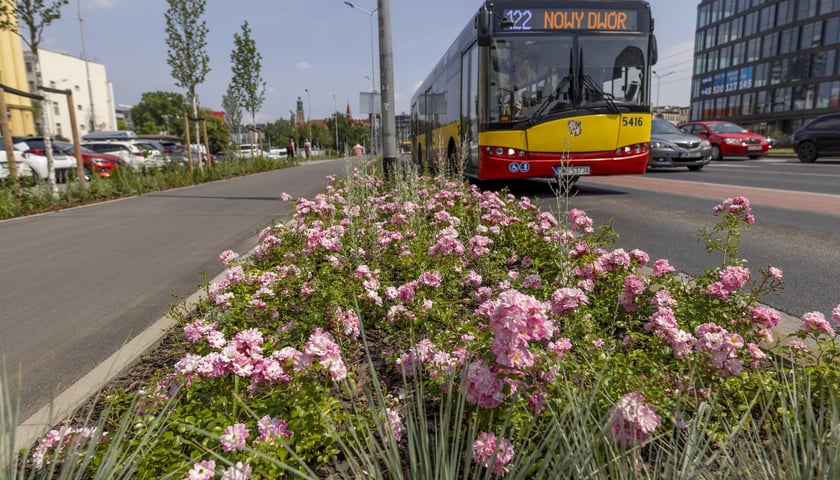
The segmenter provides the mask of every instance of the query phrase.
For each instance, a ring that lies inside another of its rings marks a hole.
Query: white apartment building
[[[80,137],[90,132],[94,123],[94,130],[117,130],[113,85],[108,80],[105,65],[91,61],[87,62],[82,58],[43,49],[39,49],[42,77],[44,86],[61,90],[68,90],[72,91],[75,113]],[[67,97],[60,94],[37,92],[45,95],[49,100],[48,116],[50,125],[50,131],[53,136],[72,139],[71,122]],[[35,93],[35,73],[32,52],[24,52],[29,90]],[[36,125],[40,125],[41,119],[39,115],[35,120]],[[90,90],[88,86],[88,68],[90,77]]]

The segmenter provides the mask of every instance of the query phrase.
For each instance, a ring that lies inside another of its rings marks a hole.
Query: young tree
[[[207,29],[205,20],[198,21],[205,11],[205,0],[167,0],[169,7],[165,14],[168,51],[168,63],[171,68],[171,74],[177,86],[183,88],[187,91],[187,98],[192,106],[196,126],[195,130],[196,144],[200,144],[198,120],[198,97],[196,91],[196,86],[202,83],[210,70],[209,65],[209,58],[205,50]]]
[[[54,21],[61,17],[61,8],[68,4],[69,0],[55,0],[48,4],[43,0],[0,0],[0,29],[15,32],[29,48],[33,56],[33,66],[36,77],[36,88],[40,89],[43,84],[39,55],[39,49],[44,29]],[[43,98],[41,102],[41,128],[44,139],[48,170],[48,185],[55,197],[58,193],[55,174],[53,154],[50,136],[47,99]],[[18,27],[18,21],[28,29],[28,36],[24,35]]]
[[[234,132],[239,135],[242,118],[241,102],[232,84],[231,83],[222,98],[222,106],[225,113],[225,119],[228,126],[231,137],[233,136]],[[235,141],[239,141],[238,135]]]
[[[239,98],[242,106],[251,116],[251,128],[252,136],[256,126],[256,113],[261,107],[264,101],[266,84],[261,75],[261,55],[257,50],[255,42],[251,37],[251,32],[248,22],[246,21],[241,25],[242,34],[234,33],[234,49],[231,54],[232,71],[233,75],[231,86]],[[253,148],[251,152],[253,157]]]

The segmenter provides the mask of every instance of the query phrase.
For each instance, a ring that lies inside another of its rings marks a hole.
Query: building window
[[[27,74],[28,73],[32,73],[33,69],[32,63],[28,62],[26,62],[25,66]]]
[[[827,20],[825,22],[824,45],[832,45],[840,43],[840,35],[837,33],[840,32],[840,17],[835,17]]]
[[[771,103],[769,98],[768,91],[763,90],[756,93],[756,111],[761,114],[762,113],[769,113],[771,110]]]
[[[728,22],[725,22],[720,25],[717,30],[717,45],[723,44],[729,41],[729,34],[730,26]]]
[[[83,105],[79,104],[77,106],[78,111],[82,111],[83,109]]]
[[[707,72],[713,71],[717,69],[718,57],[718,50],[713,50],[708,52],[707,57]]]
[[[59,107],[58,102],[53,102],[53,111],[55,115],[58,115],[59,113]]]
[[[756,65],[755,69],[754,86],[757,87],[762,87],[767,85],[768,80],[769,76],[768,71],[768,66],[767,62],[762,64]]]
[[[758,22],[759,16],[758,12],[751,12],[744,17],[744,24],[743,31],[745,38],[758,32]]]
[[[694,61],[695,65],[694,68],[695,74],[702,74],[707,72],[706,68],[706,54],[697,54]]]
[[[744,50],[745,46],[744,42],[736,43],[732,48],[732,57],[731,62],[732,66],[736,66],[744,62]]]
[[[760,20],[759,27],[761,31],[772,29],[775,25],[775,19],[776,5],[770,5],[760,10]]]
[[[754,93],[747,93],[742,95],[741,112],[742,115],[751,115],[755,113],[755,106]]]
[[[716,29],[715,27],[711,27],[705,31],[705,37],[704,48],[708,49],[714,47],[714,41],[715,37]]]
[[[812,18],[816,15],[818,3],[817,0],[799,0],[799,3],[797,13],[797,20],[806,20]]]
[[[721,19],[722,11],[722,0],[715,0],[712,5],[711,18],[712,23],[716,22]]]
[[[726,97],[720,97],[715,100],[715,118],[721,118],[726,116]]]
[[[821,45],[822,35],[822,21],[819,21],[801,26],[800,39],[800,48],[804,49],[809,48],[817,47]]]
[[[781,33],[779,44],[779,54],[785,54],[793,52],[797,50],[798,31],[798,27],[793,27],[793,28],[785,30]]]
[[[74,87],[76,92],[79,92],[80,91],[80,87],[79,85],[75,85]]]
[[[771,57],[776,56],[778,50],[779,36],[778,32],[774,32],[764,36],[763,39],[762,54],[762,58],[767,58]]]
[[[50,81],[49,84],[51,88],[55,88],[56,86],[56,85],[55,81]]]
[[[836,51],[834,50],[830,50],[826,51],[818,52],[812,55],[811,62],[811,76],[816,78],[829,76],[833,75]]]
[[[836,12],[840,9],[840,0],[820,0],[820,14],[828,14]]]
[[[727,117],[733,117],[738,116],[741,103],[741,96],[736,94],[729,97],[728,103],[729,105],[728,113]]]
[[[775,90],[773,106],[773,112],[785,112],[790,110],[791,99],[792,91],[792,87],[787,87],[783,88],[779,88]]]
[[[789,77],[788,64],[788,59],[782,59],[780,60],[776,60],[771,63],[770,72],[770,85],[776,85],[787,81]]]
[[[787,24],[793,21],[794,15],[794,0],[784,0],[778,3],[777,18],[777,25],[782,26]]]
[[[709,24],[709,5],[704,5],[698,8],[698,19],[697,28],[699,29],[704,27]]]
[[[743,33],[743,17],[737,17],[730,22],[730,33],[729,40],[735,41],[742,38]]]
[[[811,56],[807,54],[792,58],[791,66],[791,80],[794,81],[807,80],[810,76],[810,62]]]
[[[735,13],[735,8],[736,4],[735,0],[725,0],[724,7],[723,18],[727,18],[731,16]]]
[[[60,137],[63,136],[62,127],[61,123],[57,123],[55,124],[56,130],[56,135]]]
[[[793,110],[806,110],[814,108],[814,93],[815,85],[801,85],[794,88],[793,93]]]
[[[733,49],[729,46],[720,49],[719,58],[719,68],[722,69],[728,68],[730,64],[731,50]]]
[[[746,58],[746,62],[752,62],[756,61],[760,59],[760,38],[755,38],[748,41],[747,45]]]
[[[703,106],[703,118],[714,118],[714,100],[710,99],[704,101]]]

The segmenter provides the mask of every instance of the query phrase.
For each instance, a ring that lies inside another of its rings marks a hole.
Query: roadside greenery
[[[71,178],[67,180],[66,187],[57,195],[53,195],[50,188],[42,183],[32,184],[30,179],[25,179],[30,184],[17,195],[11,185],[0,185],[0,218],[10,218],[59,209],[88,203],[192,185],[238,176],[292,166],[297,163],[297,159],[256,157],[258,158],[227,159],[195,169],[191,173],[184,165],[174,164],[160,168],[146,168],[142,170],[127,168],[114,169],[110,178],[91,177],[84,188]]]
[[[397,171],[386,183],[379,172],[365,168],[328,180],[326,192],[311,199],[292,199],[297,210],[291,223],[265,228],[252,255],[221,252],[225,279],[206,286],[206,301],[181,319],[177,333],[188,353],[137,392],[108,392],[106,412],[83,425],[59,425],[30,452],[11,461],[10,478],[44,478],[83,467],[98,478],[348,478],[413,479],[497,478],[690,479],[749,478],[828,479],[840,477],[840,379],[836,331],[823,313],[809,312],[793,338],[774,338],[781,314],[758,303],[783,287],[783,273],[773,265],[750,270],[736,248],[755,220],[747,198],[726,199],[713,209],[713,223],[698,234],[715,264],[700,278],[683,279],[666,259],[651,259],[643,250],[624,251],[613,246],[618,233],[573,208],[556,216],[540,210],[530,199],[480,189],[460,180]],[[840,304],[828,315],[840,322]]]

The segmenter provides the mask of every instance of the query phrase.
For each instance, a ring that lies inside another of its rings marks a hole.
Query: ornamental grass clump
[[[798,478],[839,465],[837,428],[812,417],[837,416],[837,343],[830,321],[809,313],[796,340],[783,348],[772,332],[781,314],[757,302],[783,287],[783,274],[776,266],[752,269],[736,254],[740,238],[754,220],[747,198],[727,199],[713,210],[719,223],[699,233],[709,252],[721,256],[721,264],[688,281],[665,259],[652,259],[645,251],[614,248],[616,233],[575,208],[557,215],[542,211],[531,199],[481,189],[456,179],[399,173],[389,181],[356,169],[343,178],[328,178],[326,191],[312,199],[294,199],[293,221],[263,229],[253,254],[243,258],[229,250],[219,256],[226,269],[222,281],[207,286],[207,301],[181,327],[189,353],[137,395],[133,413],[152,420],[164,405],[171,405],[165,430],[144,458],[137,478],[243,478],[318,477],[429,478],[676,478],[732,478],[742,459],[784,459],[793,430],[806,421],[821,438],[809,438],[803,458],[819,457]],[[133,433],[146,431],[141,420]],[[840,321],[840,305],[831,315]]]

